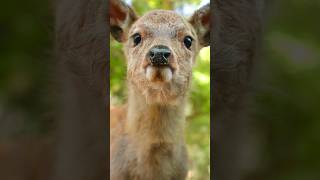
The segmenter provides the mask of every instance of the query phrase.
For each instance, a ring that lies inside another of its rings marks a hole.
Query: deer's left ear
[[[203,6],[192,15],[189,21],[196,31],[198,37],[200,42],[200,45],[204,47],[210,45],[210,4],[206,4],[208,5]]]

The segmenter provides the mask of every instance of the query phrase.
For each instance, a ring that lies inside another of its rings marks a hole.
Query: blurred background
[[[259,161],[255,168],[254,173],[250,175],[248,179],[257,180],[313,180],[320,179],[320,157],[317,152],[320,152],[320,34],[320,25],[319,21],[320,1],[316,0],[300,1],[302,0],[281,0],[266,4],[266,11],[261,53],[258,58],[254,80],[251,87],[252,91],[250,95],[252,99],[252,103],[250,107],[251,114],[250,115],[253,119],[251,126],[256,127],[254,134],[258,144],[257,149]]]
[[[187,107],[187,111],[186,136],[188,152],[191,164],[190,175],[190,179],[200,180],[209,179],[210,163],[210,47],[201,49],[198,59],[193,71],[193,79]],[[126,65],[123,51],[122,50],[122,45],[110,37],[110,97],[112,105],[118,105],[124,103],[127,97],[126,92]],[[174,10],[186,17],[191,16],[193,12],[202,6],[210,2],[207,0],[184,0],[180,1],[166,0],[162,1],[156,0],[126,0],[127,3],[133,6],[138,15],[142,15],[146,12],[155,9],[163,9]]]
[[[49,106],[47,86],[49,83],[49,71],[54,68],[50,68],[53,51],[52,47],[53,21],[53,14],[48,1],[34,0],[21,2],[17,0],[13,0],[2,4],[0,8],[0,94],[0,140],[8,140],[8,138],[28,135],[33,136],[41,135],[47,132],[51,122],[49,114],[43,113],[48,111]]]

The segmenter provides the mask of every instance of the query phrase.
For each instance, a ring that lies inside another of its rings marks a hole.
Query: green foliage
[[[205,48],[201,50],[199,55],[197,59],[197,64],[193,71],[193,83],[191,88],[190,99],[187,110],[188,117],[187,118],[187,140],[189,155],[192,161],[192,167],[191,171],[192,175],[192,179],[209,179],[210,159],[210,48]]]

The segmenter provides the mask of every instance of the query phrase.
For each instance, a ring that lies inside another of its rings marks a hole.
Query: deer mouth
[[[174,74],[173,68],[169,65],[159,66],[155,66],[149,65],[146,67],[145,74],[146,72],[146,77],[149,81],[157,83],[167,83],[171,81],[173,77],[173,72]]]

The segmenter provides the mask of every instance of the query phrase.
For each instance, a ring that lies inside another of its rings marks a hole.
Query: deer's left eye
[[[138,33],[137,33],[132,36],[133,38],[134,46],[136,46],[141,42],[142,38],[140,34]]]
[[[188,36],[187,35],[184,39],[184,44],[189,50],[192,45],[193,40],[192,37]]]

